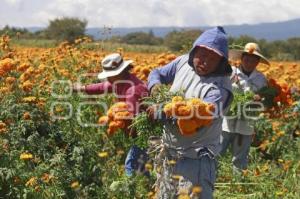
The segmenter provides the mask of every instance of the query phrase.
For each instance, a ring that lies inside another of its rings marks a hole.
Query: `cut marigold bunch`
[[[119,111],[121,112],[116,112],[114,116],[114,120],[117,120],[115,121],[120,120],[126,120],[131,119],[133,115],[128,111]]]
[[[111,109],[115,112],[128,110],[129,107],[128,106],[125,102],[119,102],[115,104],[109,109]]]
[[[125,128],[125,122],[123,121],[111,121],[109,124],[109,126],[107,132],[109,135],[113,135],[116,131],[120,129]]]
[[[172,103],[184,101],[184,98],[181,96],[176,96],[172,98]]]
[[[178,126],[181,133],[181,134],[186,135],[191,135],[196,132],[197,129],[204,126],[208,126],[211,125],[215,108],[213,104],[207,103],[197,98],[187,99],[189,100],[185,100],[180,96],[176,96],[172,98],[172,102],[165,105],[163,109],[163,110],[167,117],[173,117],[178,118],[177,123]]]
[[[99,118],[98,123],[102,125],[108,125],[108,127],[107,131],[108,135],[112,135],[118,131],[119,129],[123,129],[128,127],[130,123],[129,121],[132,119],[133,115],[132,113],[128,111],[129,106],[124,102],[119,102],[110,107],[110,108],[107,113],[107,116],[103,116]]]
[[[198,124],[196,120],[190,119],[179,119],[177,120],[177,124],[179,127],[180,131],[182,135],[190,135],[194,134],[198,127]]]
[[[98,121],[98,122],[100,125],[104,125],[108,124],[109,120],[108,116],[101,116]]]
[[[181,116],[191,116],[192,114],[192,106],[185,105],[181,105],[183,106],[179,106],[176,110],[176,112],[175,110],[176,115]]]

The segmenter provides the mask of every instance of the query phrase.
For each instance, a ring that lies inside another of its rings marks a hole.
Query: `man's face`
[[[242,60],[242,67],[244,71],[248,72],[252,72],[257,66],[260,60],[261,59],[257,56],[253,54],[243,54],[242,57],[241,62]]]
[[[221,56],[215,52],[204,47],[196,47],[194,56],[193,60],[193,64],[196,72],[198,75],[204,76],[212,73],[216,70],[222,59],[222,56]]]

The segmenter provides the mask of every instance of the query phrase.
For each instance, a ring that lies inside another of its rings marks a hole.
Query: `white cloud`
[[[66,16],[75,17],[88,20],[88,27],[100,27],[105,25],[116,27],[130,27],[153,26],[193,26],[216,25],[241,24],[249,23],[250,24],[266,22],[282,21],[300,17],[299,9],[300,5],[300,0],[270,0],[266,1],[260,0],[182,0],[87,0],[45,0],[41,1],[37,0],[5,0],[1,3],[0,10],[0,27],[8,24],[12,26],[47,26],[49,20],[54,18]]]
[[[23,0],[4,0],[4,2],[7,2],[9,4],[14,5],[19,3]]]

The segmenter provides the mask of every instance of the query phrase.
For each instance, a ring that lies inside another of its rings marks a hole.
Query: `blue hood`
[[[224,70],[228,72],[232,71],[231,67],[228,63],[228,39],[226,33],[223,28],[223,27],[218,26],[218,27],[213,28],[205,31],[196,39],[191,50],[189,54],[189,65],[193,66],[193,61],[194,51],[195,47],[200,46],[204,46],[215,51],[219,54],[223,56],[224,58],[222,65],[224,64]]]
[[[207,30],[200,35],[196,40],[193,45],[193,49],[197,46],[203,45],[216,51],[221,55],[227,59],[228,59],[228,40],[225,32],[223,28],[221,27],[217,27],[215,28],[214,28]]]

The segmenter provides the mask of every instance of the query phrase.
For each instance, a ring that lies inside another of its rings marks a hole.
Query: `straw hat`
[[[107,56],[102,60],[101,64],[103,69],[101,73],[98,74],[98,78],[101,79],[106,79],[104,78],[115,76],[119,74],[130,65],[130,64],[134,62],[132,60],[128,60],[124,61],[121,55],[117,53],[115,53]]]
[[[258,45],[259,44],[253,43],[247,43],[244,48],[244,50],[230,50],[229,53],[229,57],[232,59],[241,59],[241,58],[244,53],[256,55],[256,56],[260,57],[260,62],[265,64],[270,65],[270,64],[267,58],[264,57],[261,53],[261,51]]]

